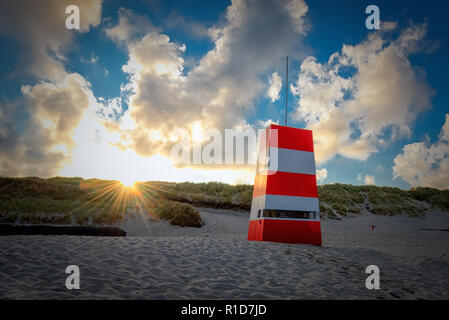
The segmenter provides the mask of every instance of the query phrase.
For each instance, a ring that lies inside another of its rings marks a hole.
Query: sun
[[[120,180],[120,183],[125,187],[130,188],[135,186],[136,182],[137,181],[131,178],[124,178]]]

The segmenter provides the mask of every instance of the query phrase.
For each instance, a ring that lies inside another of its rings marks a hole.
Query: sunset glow
[[[448,84],[444,80],[447,73],[447,41],[442,41],[447,20],[437,10],[426,12],[417,9],[406,18],[399,2],[385,9],[389,14],[381,18],[379,28],[369,29],[364,22],[367,17],[363,4],[340,3],[338,8],[305,0],[205,2],[198,11],[178,1],[148,7],[140,2],[83,0],[78,4],[82,18],[79,30],[67,29],[65,10],[70,1],[45,0],[45,6],[30,1],[25,18],[20,4],[6,0],[1,11],[9,19],[0,20],[5,58],[1,61],[0,136],[0,176],[31,176],[46,177],[63,176],[117,180],[131,188],[136,181],[148,181],[252,183],[256,167],[249,163],[210,164],[204,161],[178,162],[172,152],[177,143],[175,131],[189,132],[189,143],[202,147],[211,141],[210,132],[218,132],[224,137],[229,130],[250,128],[256,132],[271,123],[283,124],[286,118],[290,127],[313,130],[316,167],[320,184],[338,183],[389,185],[405,188],[424,186],[440,188],[449,187],[449,115],[447,111]],[[341,17],[335,20],[324,18],[329,16]]]
[[[124,187],[129,188],[133,188],[135,186],[136,182],[136,181],[132,179],[128,179],[124,178],[125,179],[120,180],[121,183]]]

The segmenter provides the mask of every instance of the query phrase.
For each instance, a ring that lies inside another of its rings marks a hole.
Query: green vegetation
[[[318,191],[321,205],[323,203],[327,204],[327,207],[322,205],[322,207],[327,209],[324,212],[331,218],[338,217],[334,214],[336,213],[342,216],[346,216],[352,214],[357,214],[361,213],[361,206],[365,201],[365,199],[356,186],[349,185],[335,184],[330,185],[322,186],[318,186]]]
[[[443,190],[441,191],[436,189],[430,188],[423,188],[414,188],[409,191],[415,199],[429,203],[431,206],[443,209],[449,209],[449,190]]]
[[[238,185],[234,186],[216,182],[202,183],[187,183],[149,182],[139,183],[133,188],[125,188],[117,181],[90,179],[57,177],[49,179],[31,178],[0,178],[0,222],[74,224],[113,224],[127,215],[128,209],[147,212],[168,220],[173,224],[198,226],[202,224],[201,219],[192,206],[240,210],[250,210],[253,187],[249,185]],[[440,190],[429,188],[417,188],[406,191],[398,188],[369,186],[356,186],[340,184],[318,186],[321,216],[333,219],[356,215],[366,210],[379,215],[388,215],[407,214],[411,216],[418,216],[424,214],[428,207],[449,210],[449,190]]]
[[[372,206],[370,209],[371,213],[382,215],[388,215],[390,216],[400,214],[407,214],[411,216],[418,216],[423,214],[427,210],[424,204],[419,202],[420,200],[415,197],[410,191],[405,191],[398,188],[388,187],[362,186],[359,188],[368,195],[368,198]],[[441,191],[434,189],[438,192]]]
[[[227,209],[250,210],[253,189],[253,185],[235,185],[235,186],[217,182],[199,183],[192,183],[188,182],[180,183],[156,182],[148,182],[143,185],[147,185],[150,189],[157,190],[158,193],[166,198],[166,199],[179,202],[186,202],[195,206]]]
[[[418,216],[424,214],[427,209],[425,201],[431,206],[445,210],[449,208],[449,190],[427,189],[427,193],[415,191],[423,188],[407,191],[392,187],[358,186],[339,184],[318,186],[321,216],[333,219],[360,214],[365,210],[380,215],[390,215],[407,214],[411,216]],[[251,205],[252,185],[241,185],[233,186],[216,182],[204,183],[181,183],[151,182],[152,186],[158,190],[165,198],[173,201],[189,203],[201,207],[208,207],[249,210]]]
[[[173,225],[185,226],[192,227],[200,227],[204,224],[199,214],[190,204],[174,202],[169,201],[164,205],[160,206],[157,212],[159,218],[167,220]]]
[[[426,211],[426,206],[420,202],[421,200],[414,195],[412,191],[405,191],[398,188],[388,187],[366,186],[357,186],[338,184],[330,184],[332,185],[319,186],[318,190],[321,204],[325,203],[328,206],[322,206],[324,210],[322,212],[330,218],[334,218],[338,216],[344,216],[360,214],[363,210],[367,210],[374,214],[383,215],[390,215],[407,214],[411,216],[418,216],[422,214]],[[432,188],[438,194],[444,192]]]
[[[31,178],[0,178],[0,222],[35,223],[67,224],[73,223],[82,224],[110,224],[118,221],[123,218],[124,210],[116,200],[120,192],[119,182],[93,179],[85,180],[81,178],[60,178],[42,179],[33,177]]]

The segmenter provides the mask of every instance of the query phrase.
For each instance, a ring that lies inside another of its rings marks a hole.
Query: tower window
[[[316,213],[315,212],[303,211],[281,210],[268,209],[264,209],[263,212],[263,217],[271,218],[275,218],[296,219],[315,219],[316,215]]]

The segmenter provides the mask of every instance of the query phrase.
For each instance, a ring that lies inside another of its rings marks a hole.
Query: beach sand
[[[357,217],[339,220],[322,220],[323,247],[247,241],[248,212],[198,208],[205,222],[203,228],[184,228],[136,214],[117,225],[128,232],[128,237],[119,238],[76,236],[5,236],[0,238],[0,299],[296,299],[449,299],[449,232],[423,229],[449,229],[449,214],[444,212],[428,212],[424,217],[410,218],[405,216],[381,217],[365,213]],[[380,268],[380,290],[369,290],[365,288],[366,267],[373,264]],[[80,290],[67,290],[65,268],[73,264],[80,267]],[[372,222],[376,223],[375,231],[371,230]]]

